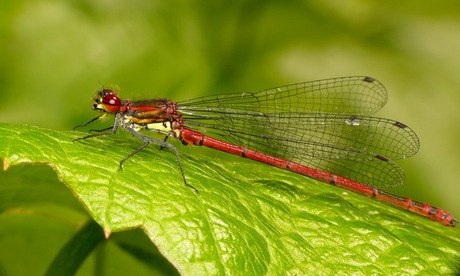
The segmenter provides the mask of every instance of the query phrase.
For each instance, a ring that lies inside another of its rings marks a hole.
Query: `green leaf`
[[[22,125],[0,124],[0,154],[6,167],[26,163],[49,164],[56,172],[60,180],[68,186],[97,223],[101,225],[107,238],[114,232],[141,227],[163,255],[184,275],[228,275],[333,274],[399,274],[403,273],[452,274],[460,272],[460,235],[458,230],[444,226],[417,215],[366,197],[298,175],[252,161],[197,147],[186,147],[172,141],[179,148],[186,176],[190,184],[199,190],[199,195],[183,184],[175,157],[170,150],[151,145],[125,162],[123,172],[119,168],[119,161],[140,146],[142,142],[122,132],[113,135],[72,142],[75,138],[83,137],[85,133],[73,131],[57,131]],[[4,214],[15,202],[11,200],[0,209]]]
[[[85,259],[96,247],[103,239],[102,232],[99,225],[98,225],[93,221],[89,221],[61,250],[61,252],[50,266],[45,276],[64,275],[74,275]]]

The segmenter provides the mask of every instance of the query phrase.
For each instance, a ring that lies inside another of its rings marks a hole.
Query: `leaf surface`
[[[199,195],[183,184],[174,154],[167,149],[159,150],[158,146],[151,145],[125,162],[123,171],[119,169],[119,161],[143,144],[125,132],[74,142],[71,141],[86,134],[74,131],[56,131],[23,125],[0,124],[0,156],[4,158],[4,168],[23,163],[40,163],[52,166],[61,181],[66,184],[108,236],[113,232],[141,227],[156,246],[182,273],[190,275],[229,275],[328,274],[393,274],[402,272],[439,274],[456,273],[460,263],[460,236],[458,230],[442,226],[425,218],[372,199],[298,175],[252,161],[197,147],[186,147],[172,141],[180,151],[185,173],[189,183],[199,190]]]

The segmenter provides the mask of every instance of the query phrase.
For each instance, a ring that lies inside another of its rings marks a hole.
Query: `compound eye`
[[[102,99],[102,105],[105,111],[110,112],[118,112],[121,106],[121,101],[116,95],[112,94],[106,94]]]

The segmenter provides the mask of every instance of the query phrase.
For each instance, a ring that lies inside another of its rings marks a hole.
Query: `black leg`
[[[74,131],[77,128],[84,127],[93,122],[97,120],[103,116],[107,114],[101,114],[101,115],[95,118],[94,118],[87,122],[83,124],[75,126],[73,129]]]
[[[112,127],[107,127],[109,128],[99,129],[92,129],[88,131],[90,132],[101,132],[114,128]]]
[[[136,150],[123,159],[120,163],[120,168],[124,162],[131,157],[136,154],[147,146],[150,142],[160,145],[161,148],[168,148],[174,151],[184,183],[187,186],[191,188],[197,193],[199,194],[199,191],[194,187],[188,184],[185,175],[183,168],[177,148],[170,144],[164,141],[158,140],[144,135],[138,132],[131,128],[127,127],[123,125],[124,128],[130,132],[135,136],[141,139],[145,143],[141,147]]]
[[[83,137],[72,140],[74,142],[80,140],[82,140],[93,137],[101,136],[115,133],[118,129],[118,120],[116,119],[111,131],[107,132],[93,134]]]

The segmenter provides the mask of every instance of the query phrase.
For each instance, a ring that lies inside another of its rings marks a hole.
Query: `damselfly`
[[[158,140],[140,133],[141,130],[152,131],[176,138],[186,145],[202,145],[281,168],[372,197],[414,212],[449,226],[454,226],[457,221],[452,215],[439,208],[384,192],[378,189],[399,186],[404,182],[404,172],[393,160],[406,158],[416,153],[419,148],[419,141],[414,131],[404,124],[393,120],[368,116],[377,111],[385,105],[387,98],[386,90],[381,83],[371,77],[344,77],[313,81],[283,86],[253,93],[230,94],[204,97],[180,102],[174,102],[163,98],[137,101],[123,100],[118,97],[117,92],[110,89],[103,89],[99,91],[93,106],[94,110],[103,111],[101,115],[78,127],[83,127],[109,113],[115,115],[114,124],[110,131],[92,134],[75,140],[80,140],[115,133],[120,126],[142,140],[144,144],[121,161],[120,166],[128,159],[151,143],[156,144],[174,151],[185,184],[196,190],[187,181],[177,148],[164,140]]]

